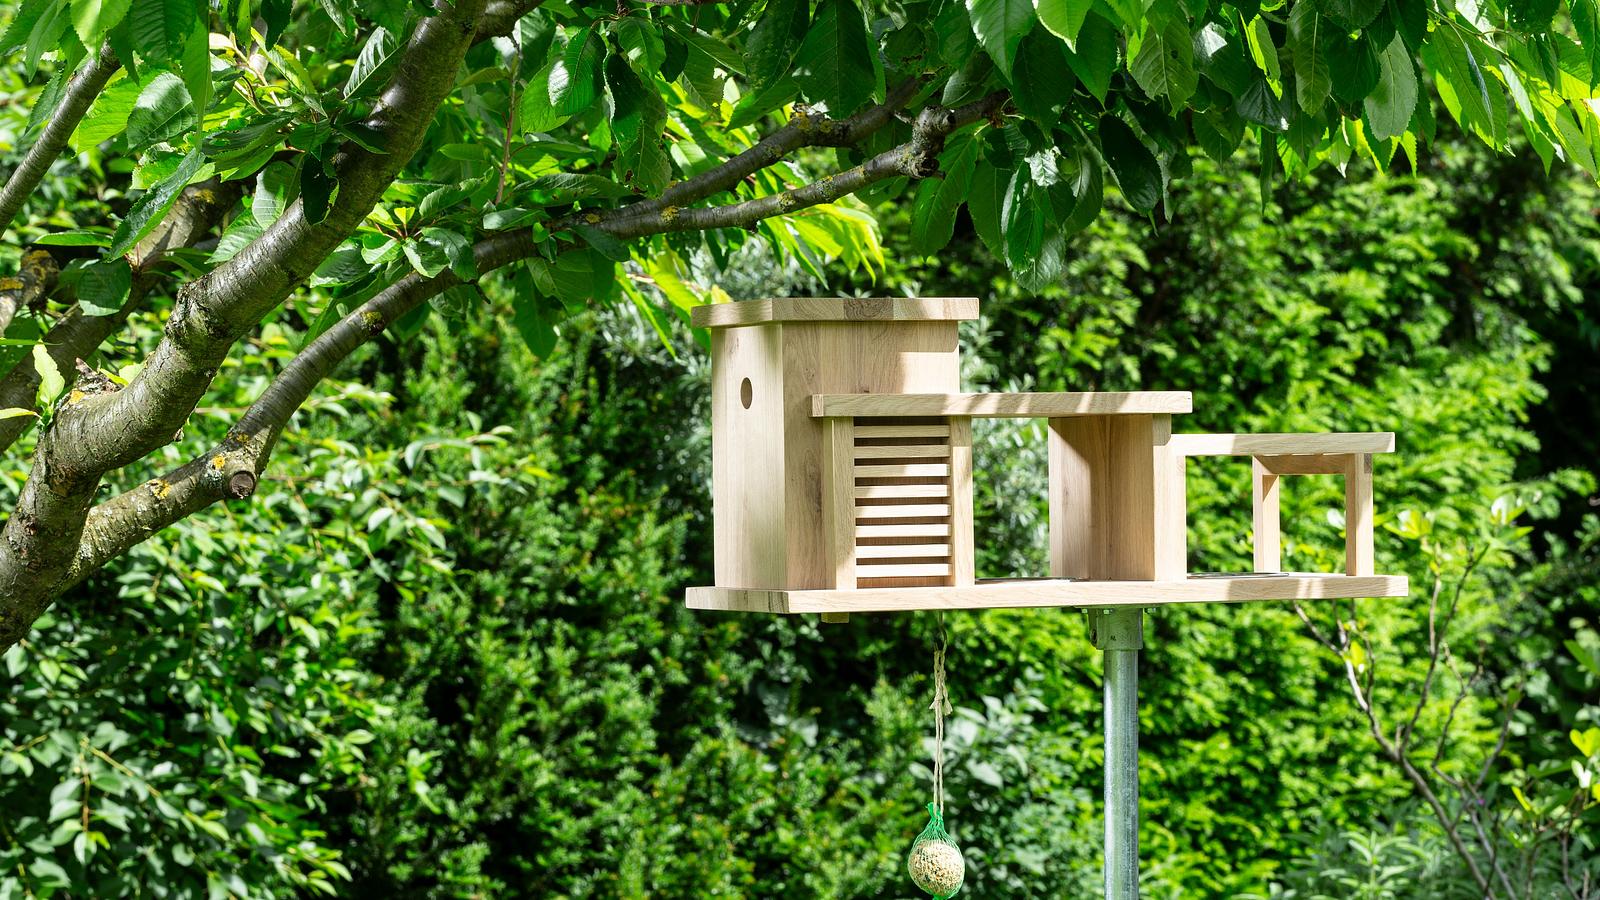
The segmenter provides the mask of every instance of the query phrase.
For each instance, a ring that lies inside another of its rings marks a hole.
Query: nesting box
[[[1374,573],[1372,459],[1395,448],[1393,433],[1273,434],[1175,434],[1172,418],[1192,411],[1192,397],[1187,391],[964,393],[959,390],[958,324],[978,315],[974,298],[793,299],[724,303],[694,310],[693,324],[711,329],[715,586],[690,589],[688,603],[693,608],[844,615],[850,612],[1030,606],[1104,606],[1300,598],[1404,596],[1406,578]],[[985,417],[1042,418],[1049,423],[1050,574],[1036,579],[979,580],[974,566],[972,419]],[[1255,572],[1189,574],[1186,556],[1185,485],[1188,458],[1219,455],[1249,458],[1253,468]],[[1346,570],[1342,573],[1279,573],[1278,484],[1282,475],[1341,474],[1346,482]]]

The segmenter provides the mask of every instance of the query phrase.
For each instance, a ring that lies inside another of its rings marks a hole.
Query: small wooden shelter
[[[1173,603],[1405,596],[1408,579],[1374,572],[1372,458],[1394,450],[1394,433],[1194,434],[1175,432],[1173,418],[1193,409],[1188,391],[997,393],[962,393],[959,386],[958,323],[978,316],[973,298],[781,299],[712,305],[694,309],[693,324],[712,329],[715,586],[690,588],[687,605],[694,609],[818,614],[837,622],[856,612],[1015,607],[1150,607]],[[972,418],[1047,418],[1049,427],[1049,577],[984,580],[974,573]],[[1254,572],[1228,574],[1187,572],[1185,506],[1186,462],[1194,456],[1248,457],[1253,468]],[[1279,540],[1279,481],[1284,475],[1343,475],[1347,534],[1344,573],[1282,573]]]

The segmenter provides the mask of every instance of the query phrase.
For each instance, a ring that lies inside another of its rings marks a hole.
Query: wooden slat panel
[[[934,445],[886,446],[857,446],[854,450],[855,459],[927,458],[931,459],[948,458],[951,452],[947,444],[938,444]]]
[[[881,524],[857,525],[855,531],[857,540],[867,538],[912,537],[933,537],[946,538],[950,536],[951,528],[948,523],[928,523],[924,524]]]
[[[933,438],[945,438],[949,436],[949,427],[943,424],[907,425],[856,425],[855,434],[858,439],[910,438],[916,437]]]
[[[951,513],[951,506],[947,504],[893,504],[887,505],[857,506],[855,511],[858,519],[928,518],[939,518],[948,517]]]
[[[812,399],[813,417],[855,416],[859,417],[942,416],[1048,418],[1099,415],[1188,413],[1192,411],[1192,396],[1188,391],[1144,391],[1140,392],[1074,392],[990,393],[815,394]]]
[[[948,576],[950,569],[949,563],[917,563],[913,564],[885,564],[863,565],[859,571],[859,577],[864,579],[875,578],[906,577],[931,577]]]
[[[946,483],[930,484],[857,485],[854,489],[856,499],[903,498],[946,498],[950,496],[950,485]]]
[[[1393,432],[1371,432],[1367,433],[1302,433],[1226,434],[1176,434],[1172,436],[1172,448],[1185,456],[1212,456],[1251,455],[1262,456],[1343,453],[1388,453],[1394,451],[1395,444]]]
[[[857,546],[855,551],[857,560],[919,558],[948,558],[951,554],[950,544],[908,544],[880,545],[872,544]]]
[[[855,467],[855,475],[857,479],[885,478],[948,478],[950,474],[950,465],[943,463],[927,463],[925,464],[906,464],[860,465]]]

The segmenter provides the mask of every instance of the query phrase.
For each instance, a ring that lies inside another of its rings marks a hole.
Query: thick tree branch
[[[542,5],[543,0],[489,0],[476,30],[475,40],[480,41],[492,37],[508,35],[518,20],[528,13]]]
[[[1008,95],[1000,91],[958,108],[929,107],[917,115],[910,140],[871,159],[856,168],[786,191],[729,205],[698,208],[669,207],[637,214],[632,207],[623,207],[611,216],[596,214],[586,222],[623,239],[654,234],[731,227],[750,227],[762,219],[833,201],[885,179],[900,176],[923,178],[936,173],[946,137],[959,128],[997,114],[1005,105]]]
[[[100,504],[89,512],[78,549],[62,588],[75,584],[158,531],[217,502],[252,495],[283,429],[319,382],[356,349],[428,299],[462,282],[448,269],[431,280],[411,274],[361,305],[309,344],[281,372],[216,447],[171,472]],[[739,209],[739,216],[778,215],[838,198],[840,182],[861,186],[898,174],[924,178],[936,171],[938,153],[946,136],[958,128],[999,112],[1007,98],[1002,94],[953,110],[930,108],[919,115],[912,140],[850,172],[870,172],[873,177],[834,175],[778,196],[794,198],[788,203],[769,199],[704,211],[726,219],[730,214],[718,210]],[[481,274],[533,256],[538,250],[528,230],[499,233],[480,242],[474,248],[476,267]],[[676,230],[674,217],[633,216],[622,220],[629,238]],[[608,230],[620,223],[604,223]]]
[[[873,106],[840,121],[798,106],[789,122],[748,149],[693,177],[669,186],[659,197],[641,201],[619,209],[617,215],[633,217],[694,203],[735,187],[748,176],[774,164],[797,150],[808,147],[842,147],[856,145],[891,122],[898,111],[915,96],[922,79],[908,79],[889,91],[885,103]],[[560,229],[561,223],[554,223],[553,228]]]
[[[36,141],[0,190],[0,235],[4,232],[66,146],[68,140],[89,107],[105,87],[110,78],[121,65],[107,44],[86,65],[71,76],[58,106]]]
[[[70,387],[76,377],[75,361],[89,358],[100,344],[123,326],[130,314],[142,308],[156,275],[150,272],[169,249],[190,246],[212,232],[226,212],[233,207],[242,194],[245,181],[223,182],[213,178],[187,187],[167,215],[128,256],[135,273],[128,300],[118,312],[109,316],[88,316],[76,308],[51,327],[42,341]],[[30,357],[25,356],[0,378],[0,408],[33,408],[40,380]],[[28,417],[0,419],[0,452],[10,447],[34,422]]]
[[[74,398],[58,407],[53,425],[41,436],[30,476],[0,538],[0,648],[18,641],[58,592],[78,547],[86,515],[103,473],[128,464],[173,440],[234,343],[285,298],[360,223],[420,145],[436,109],[452,89],[463,55],[473,41],[485,0],[437,0],[436,15],[419,23],[368,123],[380,137],[381,153],[348,143],[330,160],[339,186],[324,222],[310,222],[299,199],[261,236],[226,263],[181,290],[162,339],[131,383],[119,392]]]

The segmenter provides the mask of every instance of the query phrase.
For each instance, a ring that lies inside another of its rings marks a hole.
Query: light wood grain
[[[876,564],[860,566],[859,575],[862,579],[875,578],[928,578],[947,577],[951,571],[948,563],[874,563]]]
[[[866,588],[850,591],[755,591],[707,587],[689,588],[686,605],[693,609],[781,613],[854,612],[900,612],[920,610],[1055,607],[1090,608],[1128,606],[1152,607],[1175,604],[1211,602],[1231,603],[1302,599],[1406,597],[1410,588],[1406,577],[1395,575],[1352,576],[1333,574],[1274,573],[1270,574],[1192,575],[1183,580],[1150,582],[1049,579],[1025,579],[978,582],[970,587]]]
[[[823,447],[823,519],[828,565],[833,574],[833,586],[838,589],[854,589],[856,563],[854,525],[854,424],[852,419],[829,419],[824,422]]]
[[[973,498],[973,450],[971,418],[953,416],[950,420],[950,444],[951,450],[949,479],[952,515],[950,583],[956,587],[970,585],[975,581],[974,517]]]
[[[835,574],[827,565],[822,511],[822,421],[809,416],[811,395],[821,392],[882,392],[954,390],[958,383],[956,321],[912,321],[884,320],[849,323],[825,321],[787,323],[764,327],[782,328],[784,375],[784,417],[781,428],[749,439],[781,444],[784,461],[785,550],[788,588],[823,588],[831,585]],[[750,328],[716,329],[713,334],[744,332]],[[903,423],[860,422],[856,427]]]
[[[858,459],[926,459],[949,458],[949,444],[930,444],[926,445],[880,445],[856,446],[854,456]]]
[[[784,322],[963,321],[977,318],[979,305],[976,298],[780,298],[703,305],[691,309],[691,323],[694,327],[718,328]]]
[[[965,416],[987,418],[1048,418],[1081,416],[1189,413],[1192,409],[1192,394],[1182,391],[1152,392],[964,393],[886,393],[818,394],[812,398],[812,414],[816,417],[850,416],[864,417]]]
[[[1159,575],[1180,575],[1183,567],[1181,526],[1183,521],[1182,484],[1169,446],[1168,417],[1122,415],[1053,419],[1050,423],[1050,527],[1052,575],[1077,578],[1154,580]]]
[[[1241,455],[1268,456],[1298,454],[1385,453],[1394,452],[1395,443],[1393,432],[1369,432],[1365,433],[1322,433],[1204,434],[1174,434],[1172,440],[1174,449],[1185,456],[1218,456]]]
[[[751,588],[772,588],[832,585],[831,580],[823,584],[795,584],[787,580],[787,508],[785,448],[777,438],[784,430],[783,336],[779,325],[717,332],[712,335],[713,378],[712,383],[712,432],[715,577],[720,586]],[[750,381],[750,406],[745,408],[743,384]]]
[[[904,464],[856,465],[855,470],[856,479],[938,478],[950,478],[950,465],[946,463],[925,463],[923,464]]]
[[[1252,507],[1254,572],[1274,572],[1281,570],[1280,499],[1280,474],[1275,474],[1258,458],[1252,461]]]
[[[1348,465],[1347,454],[1314,454],[1310,455],[1259,455],[1254,457],[1255,461],[1271,474],[1282,476],[1287,475],[1344,475]]]
[[[857,424],[856,435],[858,439],[935,438],[949,438],[950,430],[947,424],[868,425]]]
[[[877,485],[857,485],[854,490],[855,499],[893,499],[897,498],[920,499],[941,499],[950,497],[950,486],[947,482],[932,484],[899,484]],[[960,504],[953,504],[958,510]]]
[[[1187,576],[1186,489],[1187,460],[1171,448],[1172,424],[1170,415],[1153,415],[1151,419],[1150,431],[1153,498],[1151,512],[1153,576],[1158,580],[1176,580]]]
[[[947,523],[917,523],[915,524],[858,524],[855,529],[856,539],[883,538],[924,538],[933,537],[948,538],[951,533],[951,526]]]
[[[869,544],[857,546],[855,552],[857,560],[882,559],[931,558],[946,558],[951,556],[951,546],[946,543],[920,543],[918,544]]]
[[[1373,481],[1372,477],[1373,455],[1359,452],[1349,457],[1345,480],[1346,497],[1345,504],[1346,536],[1346,570],[1349,575],[1369,575],[1375,570]]]
[[[943,518],[951,515],[951,506],[947,504],[887,504],[883,505],[857,506],[855,511],[857,519],[932,518]]]

